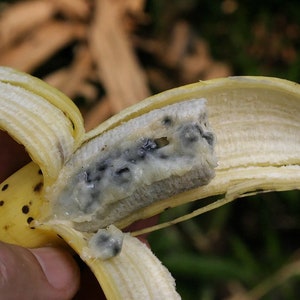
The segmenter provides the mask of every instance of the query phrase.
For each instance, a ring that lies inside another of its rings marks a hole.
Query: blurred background
[[[266,0],[257,2],[246,0],[171,0],[47,0],[0,1],[0,65],[10,66],[37,76],[58,88],[74,100],[84,115],[86,130],[90,129],[117,112],[153,94],[178,86],[203,80],[234,75],[261,75],[278,77],[300,82],[300,1]],[[172,273],[176,279],[178,290],[184,300],[197,299],[300,299],[300,253],[299,249],[300,209],[300,194],[298,190],[286,193],[271,193],[238,200],[217,210],[151,234],[149,238],[152,249]],[[162,222],[187,213],[201,206],[204,202],[191,203],[169,211],[160,216]]]

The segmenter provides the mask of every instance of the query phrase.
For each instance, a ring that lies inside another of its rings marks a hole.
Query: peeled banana
[[[219,206],[244,195],[258,191],[300,189],[300,87],[295,83],[280,79],[263,77],[233,77],[201,82],[167,91],[149,98],[119,113],[89,132],[84,132],[83,121],[80,113],[72,101],[55,89],[35,77],[7,68],[0,68],[0,127],[25,147],[33,161],[13,175],[0,185],[0,240],[28,247],[36,247],[48,244],[69,244],[90,267],[96,276],[108,299],[179,299],[172,276],[149,249],[137,239],[121,230],[137,220],[158,214],[167,208],[214,195],[220,195]]]

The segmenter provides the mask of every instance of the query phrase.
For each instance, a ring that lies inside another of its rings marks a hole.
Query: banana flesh
[[[136,299],[179,299],[174,286],[174,280],[149,249],[136,239],[110,227],[94,233],[97,225],[87,228],[74,228],[74,220],[55,216],[49,217],[53,208],[53,203],[57,200],[67,184],[74,184],[74,179],[78,173],[79,161],[93,164],[93,152],[89,150],[96,140],[101,139],[135,120],[139,120],[156,109],[161,112],[176,102],[184,108],[194,99],[205,98],[209,117],[209,127],[201,125],[202,133],[211,133],[211,128],[218,139],[213,152],[207,137],[206,150],[210,149],[209,165],[213,169],[215,163],[214,152],[218,157],[218,165],[215,170],[215,177],[209,182],[213,174],[213,170],[204,185],[174,195],[166,194],[167,199],[159,199],[142,207],[137,206],[118,218],[101,225],[105,226],[112,222],[120,229],[137,220],[162,212],[166,208],[214,195],[225,195],[225,203],[241,196],[261,190],[284,190],[300,188],[300,144],[299,136],[300,122],[300,89],[297,84],[276,78],[256,77],[243,77],[220,79],[190,85],[168,91],[149,98],[111,118],[92,131],[85,134],[80,114],[69,99],[39,80],[7,68],[0,68],[0,126],[19,142],[25,145],[34,162],[25,167],[1,184],[0,189],[0,239],[30,247],[59,242],[61,237],[74,249],[91,268],[97,277],[108,299]],[[114,242],[111,247],[103,243],[103,230],[113,230],[108,232]],[[44,105],[46,113],[42,117],[36,107],[33,113],[30,108],[43,101],[48,102]],[[164,134],[157,137],[164,147],[172,139]],[[145,136],[147,129],[136,129],[132,132]],[[36,133],[31,121],[41,125],[41,130]],[[51,122],[58,122],[61,132],[57,133]],[[112,251],[122,244],[122,249],[116,257]],[[146,268],[149,274],[141,276]],[[123,134],[130,136],[130,131]],[[128,140],[137,141],[136,137]],[[78,231],[84,229],[92,232]],[[133,271],[127,273],[127,268]],[[150,282],[154,278],[155,284]],[[113,206],[114,209],[123,209]]]
[[[179,103],[167,106],[150,112],[127,122],[122,125],[108,131],[84,144],[73,155],[61,171],[56,183],[48,189],[47,197],[53,208],[49,216],[62,220],[69,220],[75,223],[75,228],[82,231],[93,232],[112,224],[140,208],[145,207],[151,203],[167,198],[182,191],[205,185],[209,182],[214,175],[216,160],[214,153],[214,136],[208,124],[204,99],[194,99],[184,103]]]

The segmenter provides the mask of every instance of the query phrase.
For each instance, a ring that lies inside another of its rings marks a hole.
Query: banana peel
[[[114,116],[89,132],[84,132],[82,117],[73,102],[58,91],[32,76],[7,68],[0,68],[0,127],[7,132],[17,141],[25,146],[33,161],[0,184],[0,240],[28,247],[39,247],[45,245],[61,245],[66,243],[78,253],[94,272],[108,299],[176,299],[180,297],[176,292],[173,278],[149,249],[129,233],[123,234],[123,244],[121,252],[117,255],[105,260],[95,257],[90,243],[93,233],[77,231],[71,222],[54,220],[46,222],[44,216],[51,214],[51,202],[44,191],[57,180],[62,169],[76,151],[94,139],[131,120],[157,109],[194,99],[205,98],[210,125],[217,139],[215,150],[218,160],[215,176],[208,184],[185,191],[135,210],[125,217],[114,222],[115,227],[122,229],[135,221],[155,215],[170,207],[216,195],[220,198],[214,207],[222,205],[242,196],[263,191],[282,191],[300,188],[300,88],[298,84],[281,79],[264,77],[234,77],[211,80],[176,88],[148,98]],[[41,124],[36,133],[29,120],[34,120],[35,124]],[[60,120],[56,125],[52,124],[54,118]],[[35,109],[31,109],[29,102],[33,102]]]

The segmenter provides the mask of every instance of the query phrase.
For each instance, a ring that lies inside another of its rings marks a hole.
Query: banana
[[[259,191],[300,189],[300,89],[297,84],[281,79],[262,77],[233,77],[201,82],[167,91],[149,98],[119,113],[89,132],[84,132],[82,118],[77,108],[67,97],[38,79],[8,68],[0,68],[0,127],[25,146],[33,161],[13,175],[0,185],[0,240],[28,247],[35,247],[47,244],[67,244],[76,251],[94,272],[108,299],[179,299],[172,276],[149,249],[133,236],[139,233],[124,233],[120,230],[137,220],[157,214],[168,208],[214,195],[220,195],[220,199],[211,207],[217,207],[242,196]]]

